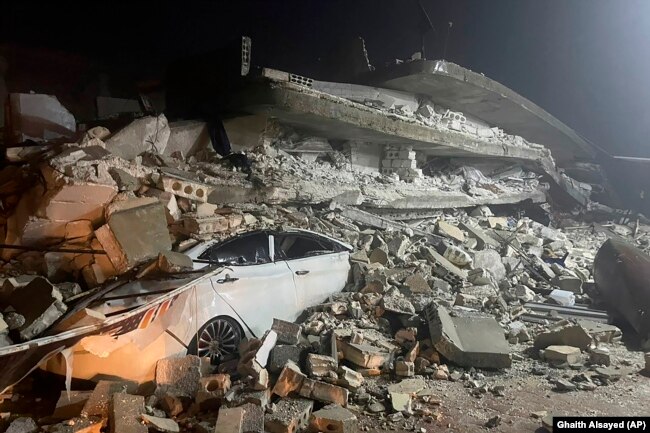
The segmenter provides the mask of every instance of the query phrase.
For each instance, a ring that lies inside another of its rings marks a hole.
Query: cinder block
[[[217,433],[242,433],[243,429],[243,424],[245,411],[242,407],[230,408],[221,407],[219,410],[214,432]]]
[[[112,397],[112,406],[109,420],[111,433],[148,433],[148,427],[140,422],[142,413],[144,413],[144,397],[121,393],[115,393]]]

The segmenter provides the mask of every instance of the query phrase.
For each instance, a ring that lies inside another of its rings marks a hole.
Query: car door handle
[[[305,275],[309,273],[311,271],[307,270],[300,270],[295,272],[296,275]]]
[[[239,280],[239,278],[232,278],[228,276],[226,278],[222,279],[218,279],[217,282],[219,284],[229,283],[234,282]]]

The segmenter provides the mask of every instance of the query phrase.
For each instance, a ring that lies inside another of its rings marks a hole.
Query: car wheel
[[[223,361],[232,359],[238,355],[238,347],[243,337],[243,331],[238,323],[232,318],[225,316],[219,316],[210,320],[201,327],[188,346],[188,353],[204,357],[209,357],[212,364],[217,364]]]

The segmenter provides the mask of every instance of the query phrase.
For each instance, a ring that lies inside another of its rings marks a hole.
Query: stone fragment
[[[476,268],[469,271],[467,277],[468,283],[479,286],[491,284],[493,281],[493,277],[489,270],[482,268]]]
[[[301,325],[293,323],[278,319],[273,319],[273,323],[271,328],[277,335],[277,343],[280,344],[295,345],[299,343],[301,331]]]
[[[489,227],[495,229],[495,228],[504,229],[508,227],[508,218],[506,217],[489,217],[487,218]]]
[[[161,398],[159,404],[162,410],[170,417],[175,417],[180,414],[184,411],[183,403],[180,398],[174,395],[168,394]]]
[[[499,242],[492,237],[487,234],[483,229],[477,226],[467,223],[460,222],[458,227],[468,233],[469,237],[475,239],[477,243],[476,248],[478,250],[482,250],[488,247],[496,248],[500,248]]]
[[[199,378],[199,389],[196,394],[195,401],[198,404],[203,408],[209,405],[219,405],[227,392],[231,387],[231,382],[229,374],[216,374]]]
[[[563,392],[576,390],[576,384],[568,380],[563,378],[560,378],[553,381],[556,387],[555,390]]]
[[[180,430],[178,423],[171,419],[158,417],[145,414],[142,414],[142,419],[145,423],[148,426],[156,431],[164,433],[178,433]]]
[[[396,257],[402,257],[405,253],[410,244],[409,237],[403,236],[397,236],[387,243],[387,248],[388,246],[389,253]]]
[[[551,282],[562,290],[571,292],[575,294],[582,294],[582,281],[579,277],[571,275],[559,275],[554,278]]]
[[[302,398],[284,398],[277,403],[276,408],[273,412],[265,417],[265,429],[270,433],[294,433],[308,424],[309,419],[313,406],[313,401]]]
[[[452,263],[457,266],[464,267],[472,264],[472,259],[470,255],[465,251],[458,247],[451,245],[445,250],[444,257]]]
[[[445,308],[432,304],[424,311],[429,324],[429,328],[432,342],[437,351],[449,360],[461,366],[481,368],[506,368],[510,367],[512,360],[509,352],[509,348],[502,329],[493,317],[487,317],[462,313],[455,310],[456,316],[452,317]]]
[[[88,240],[93,234],[94,231],[91,220],[78,220],[76,221],[72,221],[67,223],[65,227],[65,238],[69,240],[76,240],[80,239],[84,241]]]
[[[441,235],[455,240],[461,243],[465,241],[465,237],[462,231],[457,227],[445,221],[441,220],[436,223],[436,229],[437,233]]]
[[[242,433],[245,413],[244,409],[240,407],[231,408],[221,407],[218,413],[217,421],[215,426],[214,433]]]
[[[109,421],[111,433],[148,433],[148,428],[140,422],[142,413],[145,411],[144,402],[144,397],[122,393],[114,393],[111,399],[111,407]]]
[[[193,263],[191,258],[185,254],[172,251],[161,251],[158,256],[157,263],[157,269],[165,273],[177,273],[194,269],[193,268]]]
[[[552,345],[563,345],[576,347],[582,350],[586,350],[592,342],[592,338],[591,337],[582,326],[570,324],[568,325],[561,325],[539,334],[534,341],[534,347],[537,349],[542,349]]]
[[[576,347],[568,346],[552,345],[547,347],[544,351],[544,358],[548,361],[554,361],[563,363],[574,364],[578,363],[580,361],[581,353],[580,349]]]
[[[648,373],[650,373],[650,352],[644,354],[644,371]]]
[[[332,433],[357,433],[357,418],[352,412],[338,405],[329,405],[318,411],[312,413],[310,419],[309,428],[313,431],[318,431]]]
[[[347,402],[349,394],[348,390],[342,387],[324,382],[307,378],[305,378],[299,392],[302,397],[318,400],[327,403],[334,403],[343,406],[347,406]]]
[[[278,334],[273,330],[269,330],[265,335],[262,340],[261,346],[257,350],[255,354],[255,360],[261,367],[265,368],[267,365],[269,356],[271,351],[275,345],[278,337]]]
[[[44,278],[36,278],[23,288],[13,291],[9,298],[8,303],[14,309],[15,313],[19,314],[25,319],[25,323],[19,328],[19,335],[23,341],[27,341],[39,335],[48,328],[67,311],[67,307],[63,302],[63,297],[57,288]]]
[[[138,190],[141,185],[137,178],[136,178],[125,170],[115,167],[111,167],[108,171],[118,187],[119,191],[130,191],[134,192]]]
[[[364,380],[363,376],[358,372],[345,366],[340,366],[338,370],[338,376],[339,380],[338,383],[342,386],[354,391],[358,389],[362,384]]]
[[[100,380],[96,385],[90,396],[83,407],[81,414],[82,417],[99,417],[105,420],[109,415],[109,407],[112,400],[112,396],[117,393],[135,393],[137,389],[137,383],[128,381],[116,381]]]
[[[38,426],[35,421],[31,418],[27,417],[19,417],[12,421],[5,433],[36,433],[40,430]]]
[[[203,375],[207,365],[198,356],[190,355],[182,358],[169,358],[159,360],[156,365],[155,380],[158,387],[156,392],[159,396],[169,392],[172,392],[179,396],[194,397],[200,389],[200,380]]]

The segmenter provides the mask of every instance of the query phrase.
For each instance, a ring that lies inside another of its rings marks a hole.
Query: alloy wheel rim
[[[233,354],[237,349],[237,333],[233,326],[228,322],[224,320],[217,320],[206,326],[199,336],[198,347],[198,355],[202,357],[210,357],[212,363],[220,360],[229,355]]]

